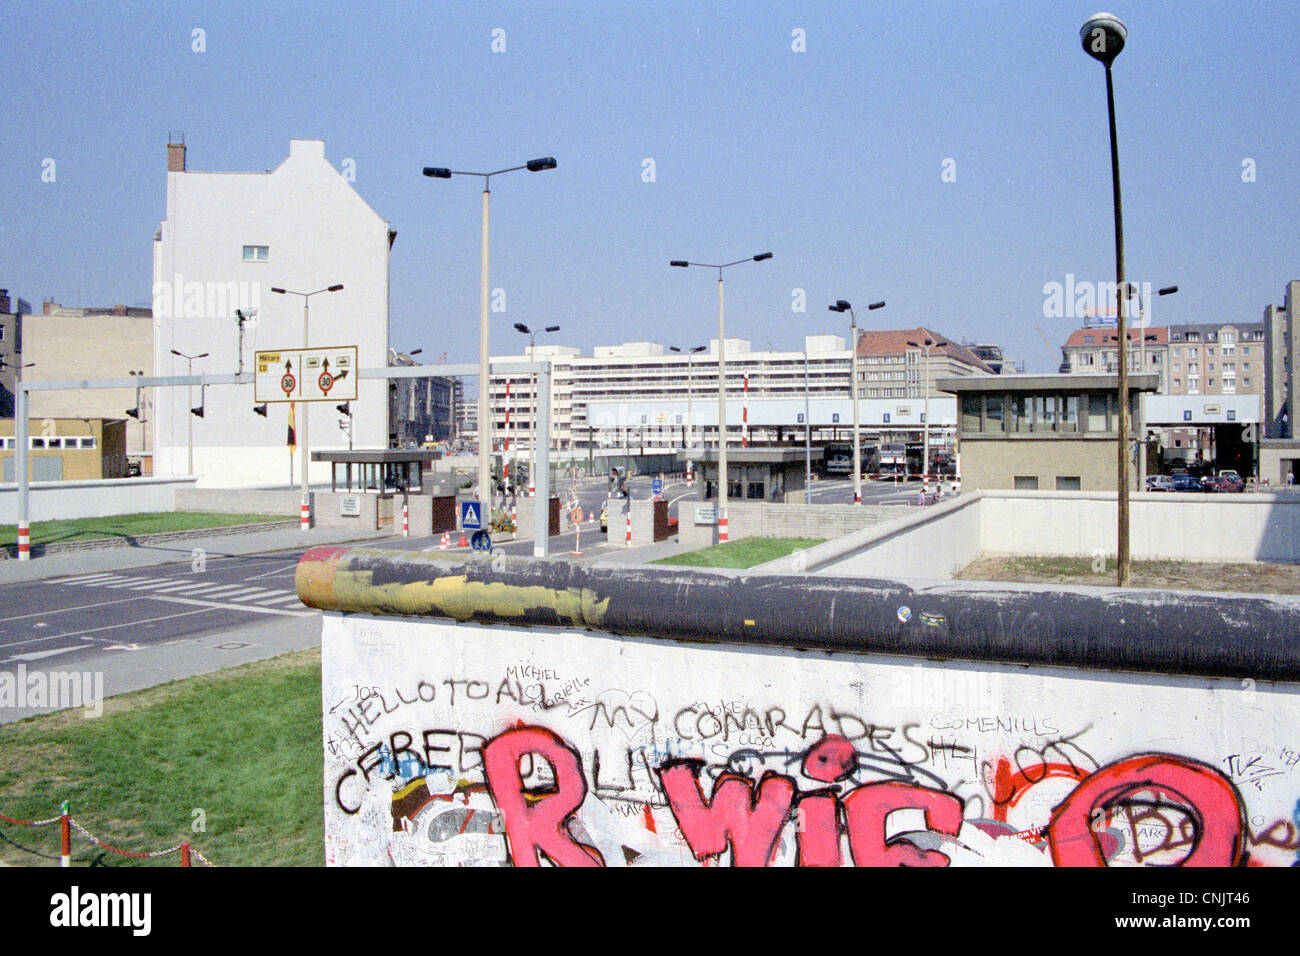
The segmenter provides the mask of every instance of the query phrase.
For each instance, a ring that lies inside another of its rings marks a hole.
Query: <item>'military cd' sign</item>
[[[255,354],[255,402],[350,401],[357,399],[357,346],[260,351]]]

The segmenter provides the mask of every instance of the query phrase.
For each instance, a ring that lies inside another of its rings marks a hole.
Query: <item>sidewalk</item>
[[[184,538],[137,546],[120,546],[35,557],[27,561],[12,560],[0,561],[0,585],[27,582],[69,575],[113,571],[191,561],[196,550],[201,550],[207,559],[356,542],[375,543],[396,537],[391,530],[368,532],[345,529],[312,528],[304,533],[299,527],[272,531]]]

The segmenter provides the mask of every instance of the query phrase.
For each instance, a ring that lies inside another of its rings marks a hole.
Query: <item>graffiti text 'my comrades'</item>
[[[683,839],[699,862],[709,862],[729,852],[733,866],[766,866],[774,860],[785,828],[794,827],[795,861],[802,866],[842,866],[845,841],[850,862],[858,866],[947,866],[965,836],[962,799],[944,790],[898,779],[852,785],[859,757],[851,740],[828,733],[803,753],[799,773],[815,785],[802,790],[793,775],[767,771],[758,779],[728,770],[715,777],[707,794],[701,780],[704,761],[672,758],[657,767],[660,788]],[[1059,866],[1105,866],[1109,844],[1127,830],[1140,839],[1142,827],[1160,829],[1162,845],[1155,850],[1175,853],[1183,866],[1233,866],[1245,863],[1247,828],[1242,803],[1232,783],[1214,768],[1184,757],[1141,753],[1080,776],[1039,833],[999,833],[1042,844],[1052,863]],[[567,866],[600,866],[605,862],[599,850],[584,841],[574,818],[589,793],[580,753],[549,728],[523,725],[500,734],[481,747],[487,787],[504,828],[510,862],[517,866],[538,866],[544,861]],[[995,802],[1010,803],[1026,782],[1004,765],[998,769]],[[551,772],[544,785],[530,787],[520,769],[524,757],[528,765],[548,764]],[[906,814],[907,826],[899,830],[899,813]],[[1155,853],[1148,840],[1144,853]]]

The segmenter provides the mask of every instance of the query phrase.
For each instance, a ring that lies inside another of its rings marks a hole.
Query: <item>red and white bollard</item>
[[[693,470],[689,468],[686,472],[686,486],[689,488],[694,486],[694,479]]]
[[[70,868],[70,806],[68,801],[64,801],[61,806],[60,824],[61,828],[61,847],[60,868]]]
[[[30,560],[30,526],[25,524],[19,524],[17,531],[17,545],[18,559],[22,561]]]
[[[310,502],[308,497],[303,497],[300,507],[300,524],[301,530],[306,531],[310,529]]]
[[[404,503],[402,509],[402,537],[409,537],[409,509],[408,505]]]
[[[627,510],[626,533],[626,547],[632,548],[632,533],[631,510],[631,499],[629,495],[626,504]]]
[[[728,518],[724,515],[720,515],[718,519],[718,537],[719,543],[724,543],[728,541]]]

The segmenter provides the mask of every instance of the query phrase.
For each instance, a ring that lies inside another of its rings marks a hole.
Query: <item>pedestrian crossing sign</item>
[[[477,501],[463,501],[461,505],[461,527],[465,530],[481,530],[483,526],[481,512],[481,503]]]

